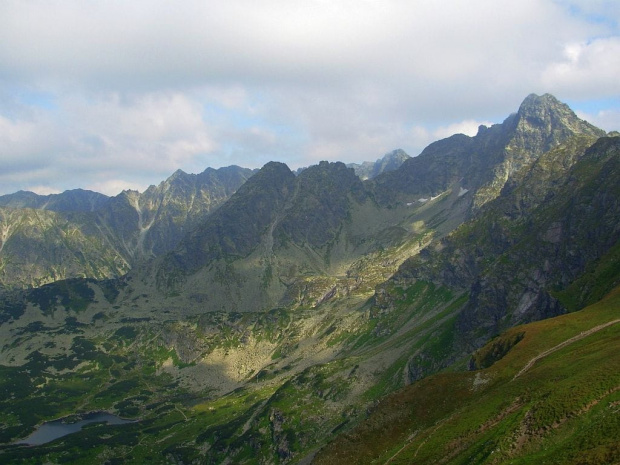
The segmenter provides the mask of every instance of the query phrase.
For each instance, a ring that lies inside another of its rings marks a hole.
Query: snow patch
[[[464,195],[468,192],[470,191],[467,189],[462,188],[464,187],[460,187],[460,190],[458,194],[458,197],[462,197]]]
[[[435,196],[431,196],[430,198],[420,198],[419,197],[418,202],[425,203],[429,201],[435,200],[436,199],[440,197],[443,193],[441,193]]]

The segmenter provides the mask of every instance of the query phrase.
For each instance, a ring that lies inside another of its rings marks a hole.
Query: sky
[[[475,134],[479,125],[501,123],[531,93],[550,93],[571,106],[580,117],[608,131],[620,130],[620,5],[617,0],[269,0],[187,0],[179,2],[170,0],[1,0],[0,11],[0,195],[27,189],[43,195],[81,187],[114,196],[124,189],[145,190],[149,185],[160,183],[178,169],[192,174],[232,164],[255,169],[274,159],[294,169],[324,160],[350,162],[374,161],[397,147],[416,157],[429,143],[456,133]]]

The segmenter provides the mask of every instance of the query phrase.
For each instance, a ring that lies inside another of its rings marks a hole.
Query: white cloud
[[[464,134],[472,137],[476,135],[480,126],[483,125],[488,127],[492,125],[492,122],[486,121],[481,122],[468,119],[461,122],[451,124],[447,126],[440,127],[433,131],[433,135],[435,139],[446,138],[456,134]]]
[[[54,185],[68,188],[67,181],[73,180],[73,187],[85,187],[84,183],[95,186],[104,186],[107,194],[111,186],[122,185],[124,189],[130,187],[129,179],[133,179],[133,186],[149,185],[143,179],[161,179],[180,167],[191,165],[195,159],[213,151],[216,146],[202,117],[202,105],[180,94],[160,93],[125,99],[116,94],[94,95],[89,99],[73,96],[63,100],[60,109],[48,112],[39,111],[31,119],[12,121],[0,116],[0,143],[5,170],[2,177],[8,185],[8,172],[20,179],[30,176],[29,184],[35,184],[39,192],[57,190]],[[115,180],[99,180],[104,176]]]
[[[560,18],[561,11],[552,1],[532,0],[498,4],[491,0],[433,2],[388,1],[384,2],[319,1],[313,0],[286,2],[278,0],[217,2],[187,1],[181,6],[165,1],[147,1],[86,3],[78,0],[25,2],[6,0],[0,7],[0,56],[3,69],[23,79],[68,82],[87,86],[137,89],[165,86],[199,85],[207,81],[242,82],[246,84],[324,83],[345,85],[356,76],[402,84],[402,79],[454,81],[470,78],[484,66],[494,66],[487,80],[506,79],[502,75],[518,61],[534,64],[563,42],[587,28],[568,17]]]
[[[605,97],[611,95],[616,96],[620,95],[620,82],[618,78],[620,74],[620,37],[611,37],[594,39],[587,41],[566,44],[562,59],[550,64],[543,74],[543,81],[546,86],[558,89],[573,96]]]
[[[24,189],[22,190],[28,190],[26,191],[34,192],[40,195],[58,194],[62,192],[60,189],[51,188],[49,185],[26,185]],[[102,191],[97,191],[103,193],[105,193]]]
[[[105,95],[94,102],[80,99],[70,101],[64,111],[73,116],[77,137],[73,142],[83,150],[84,163],[98,163],[106,167],[120,162],[125,169],[171,171],[190,162],[193,157],[212,151],[216,147],[202,118],[202,106],[178,93],[165,94],[148,94],[135,98],[126,99],[116,94]]]
[[[471,137],[476,135],[481,125],[490,126],[495,123],[487,121],[477,121],[469,119],[454,123],[444,126],[440,126],[432,128],[421,126],[413,126],[409,131],[409,140],[413,141],[412,143],[415,150],[409,152],[409,155],[414,156],[418,155],[426,146],[437,140],[444,139],[456,134],[464,134]]]

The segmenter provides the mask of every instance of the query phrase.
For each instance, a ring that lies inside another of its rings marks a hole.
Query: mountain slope
[[[42,285],[50,282],[73,277],[91,277],[101,279],[124,274],[131,268],[129,262],[111,246],[87,213],[68,213],[25,208],[17,209],[0,207],[0,286],[23,288]]]
[[[492,360],[503,357],[488,368],[476,372],[448,373],[429,377],[395,393],[380,403],[367,420],[354,430],[341,436],[318,455],[314,463],[320,464],[337,463],[444,463],[448,464],[467,463],[614,463],[620,459],[618,436],[620,432],[617,410],[620,399],[620,376],[616,368],[620,362],[620,287],[602,301],[579,312],[515,328],[490,343],[474,356],[475,360]]]
[[[442,352],[428,347],[408,361],[408,378],[414,380],[452,363],[502,331],[517,324],[558,315],[566,312],[568,307],[578,310],[590,301],[573,297],[570,302],[564,303],[563,290],[588,273],[588,265],[614,263],[620,238],[618,200],[620,138],[602,138],[586,149],[592,138],[577,138],[545,154],[518,175],[524,180],[518,187],[506,188],[500,197],[486,205],[475,218],[461,226],[438,243],[405,261],[396,274],[379,289],[375,301],[380,310],[386,311],[402,302],[402,291],[419,283],[431,282],[468,298],[449,327],[444,328],[452,337]],[[607,275],[597,283],[598,298],[618,283],[617,267],[608,267]]]
[[[111,198],[93,192],[78,190],[47,196],[24,192],[0,197],[0,211],[0,284],[9,287],[28,287],[37,286],[60,279],[75,277],[87,277],[100,279],[120,276],[141,261],[171,250],[185,233],[228,199],[232,193],[252,175],[253,171],[237,167],[209,169],[198,175],[191,175],[178,171],[158,186],[152,186],[143,193],[127,191]]]
[[[154,266],[156,287],[171,299],[173,293],[178,304],[188,297],[207,305],[209,309],[250,312],[263,311],[290,300],[300,287],[313,287],[312,280],[331,279],[369,251],[378,247],[373,238],[377,231],[373,225],[365,223],[364,241],[359,237],[357,211],[371,211],[385,218],[368,197],[361,182],[351,169],[340,163],[323,162],[305,170],[297,177],[283,164],[273,162],[266,165],[237,191],[234,196],[206,221],[188,234],[174,251],[161,258]],[[136,274],[136,279],[151,283],[150,270],[146,270],[146,275]],[[403,216],[403,212],[389,212],[390,216]]]
[[[178,169],[170,178],[156,186],[151,186],[144,193],[125,192],[126,201],[134,208],[138,217],[137,231],[133,232],[134,237],[137,233],[135,253],[142,258],[160,255],[171,250],[183,236],[222,204],[248,179],[253,175],[254,171],[235,166],[216,169],[209,168],[197,175],[187,174]]]
[[[262,169],[231,198],[229,202],[200,227],[196,228],[185,237],[179,247],[170,257],[185,271],[191,272],[207,265],[213,260],[226,257],[245,257],[260,244],[261,238],[276,217],[278,210],[284,205],[288,193],[292,191],[295,177],[285,164],[270,162]]]
[[[530,95],[525,99],[518,112],[499,125],[480,130],[474,138],[460,135],[432,144],[418,157],[408,160],[398,169],[380,176],[363,184],[341,164],[323,163],[305,170],[295,179],[287,172],[288,184],[281,189],[282,194],[264,201],[270,205],[268,209],[257,209],[252,198],[267,195],[281,180],[264,175],[256,179],[253,188],[241,191],[223,207],[212,223],[197,227],[183,242],[180,249],[163,262],[157,280],[164,293],[188,294],[176,285],[181,280],[186,280],[185,288],[203,288],[201,300],[208,294],[214,307],[254,312],[275,305],[288,293],[286,287],[299,280],[291,270],[305,270],[302,274],[318,276],[342,275],[362,256],[386,245],[397,246],[425,235],[440,237],[450,232],[500,193],[499,189],[538,159],[549,147],[556,147],[578,135],[592,142],[604,132],[577,118],[569,108],[549,95],[540,96]],[[214,277],[223,273],[236,277],[226,284]],[[224,302],[217,295],[227,295]],[[382,236],[388,240],[382,245]]]

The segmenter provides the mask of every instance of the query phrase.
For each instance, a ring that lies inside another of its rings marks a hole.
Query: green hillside
[[[479,365],[498,358],[489,368],[468,372],[448,372],[431,376],[393,394],[383,401],[359,427],[341,436],[318,454],[315,464],[348,463],[409,464],[413,463],[480,464],[563,464],[574,463],[591,464],[618,463],[620,455],[620,288],[616,288],[612,293],[598,303],[578,312],[513,328],[492,341],[474,355],[473,361]]]

